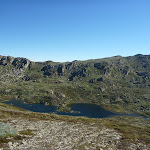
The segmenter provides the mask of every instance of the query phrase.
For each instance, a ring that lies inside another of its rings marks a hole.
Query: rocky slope
[[[61,63],[49,61],[45,62],[33,62],[27,59],[23,58],[15,58],[8,56],[0,56],[0,96],[1,100],[6,99],[14,98],[24,100],[31,103],[43,103],[51,105],[55,105],[59,106],[60,110],[64,110],[67,104],[75,102],[79,102],[94,103],[99,104],[108,109],[121,112],[125,111],[130,112],[136,112],[141,113],[145,115],[150,115],[150,55],[142,55],[138,54],[138,55],[127,57],[123,57],[119,56],[101,59],[82,61],[77,61]]]

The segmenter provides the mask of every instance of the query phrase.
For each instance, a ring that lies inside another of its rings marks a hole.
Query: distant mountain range
[[[8,56],[0,56],[0,100],[10,99],[14,98],[17,99],[24,100],[29,103],[42,103],[48,105],[55,105],[59,106],[60,111],[68,110],[68,104],[80,102],[89,103],[95,103],[100,105],[107,109],[119,112],[136,112],[145,115],[150,116],[150,55],[143,55],[139,54],[134,56],[126,57],[117,56],[108,58],[83,61],[77,61],[61,63],[49,61],[43,62],[33,62],[25,58],[16,58]]]

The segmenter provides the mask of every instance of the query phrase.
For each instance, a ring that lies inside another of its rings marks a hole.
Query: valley
[[[43,62],[33,62],[25,58],[16,58],[9,56],[0,56],[0,149],[4,150],[11,149],[19,150],[24,149],[28,150],[33,149],[77,149],[81,150],[86,149],[94,150],[98,149],[117,150],[135,150],[133,149],[148,150],[150,147],[150,118],[149,120],[150,112],[150,55],[139,55],[124,57],[118,56],[107,58],[83,61],[66,62],[62,63],[49,61]],[[107,118],[91,118],[80,116],[57,115],[62,112],[69,113],[71,111],[70,107],[73,103],[94,105],[95,104],[106,110],[116,113],[128,114],[133,113],[141,115],[136,117],[128,116],[114,116]],[[55,107],[58,114],[54,114],[34,112],[8,104],[1,103],[10,100],[23,100],[24,103],[30,105],[42,105],[45,109],[47,106],[51,107]],[[139,117],[144,115],[146,119]]]
[[[67,111],[68,109],[67,105],[74,103],[88,103],[97,104],[109,110],[116,112],[123,112],[138,113],[146,116],[150,116],[150,55],[139,55],[134,56],[126,57],[117,56],[108,58],[92,60],[82,61],[77,61],[61,63],[54,62],[50,61],[44,62],[33,62],[25,58],[15,58],[8,56],[0,56],[0,99],[4,100],[17,99],[23,100],[29,103],[38,103],[55,106],[59,106],[59,111]]]

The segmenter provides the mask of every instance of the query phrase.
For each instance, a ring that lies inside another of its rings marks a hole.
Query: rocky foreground
[[[13,116],[1,119],[1,121],[6,122],[10,125],[16,128],[19,135],[21,139],[13,140],[9,137],[7,138],[8,142],[5,143],[1,149],[2,150],[8,149],[15,150],[76,150],[85,150],[83,149],[90,150],[126,150],[124,149],[133,150],[149,150],[150,146],[138,141],[138,138],[136,143],[134,143],[130,140],[123,141],[122,134],[112,129],[109,129],[103,125],[102,119],[97,119],[100,121],[93,123],[95,122],[89,122],[81,121],[82,119],[85,120],[87,119],[81,118],[80,121],[75,121],[75,119],[71,120],[66,120],[55,118],[47,119],[45,114],[42,115],[40,113],[37,118],[35,117],[29,118],[32,116],[26,117],[31,113],[25,113],[24,119],[22,116],[15,114],[15,117]],[[41,115],[41,119],[39,119],[40,114]]]
[[[9,123],[14,126],[20,131],[28,129],[32,130],[34,135],[28,136],[26,137],[29,137],[22,140],[23,141],[13,143],[11,142],[8,143],[8,148],[17,150],[24,149],[30,150],[32,149],[37,150],[37,149],[41,150],[54,149],[60,149],[64,150],[79,149],[117,149],[121,135],[116,132],[113,130],[108,129],[101,125],[98,127],[93,123],[94,124],[87,125],[80,123],[70,123],[63,121],[53,121],[49,120],[45,121],[37,121],[23,120],[20,118],[16,119],[12,119]]]

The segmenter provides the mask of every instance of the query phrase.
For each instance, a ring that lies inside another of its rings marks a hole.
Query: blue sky
[[[48,60],[64,62],[64,61],[83,60],[100,58],[109,57],[117,55],[126,56],[138,54],[150,54],[150,0],[0,0],[0,55],[19,57],[24,57],[34,61],[46,61]]]

